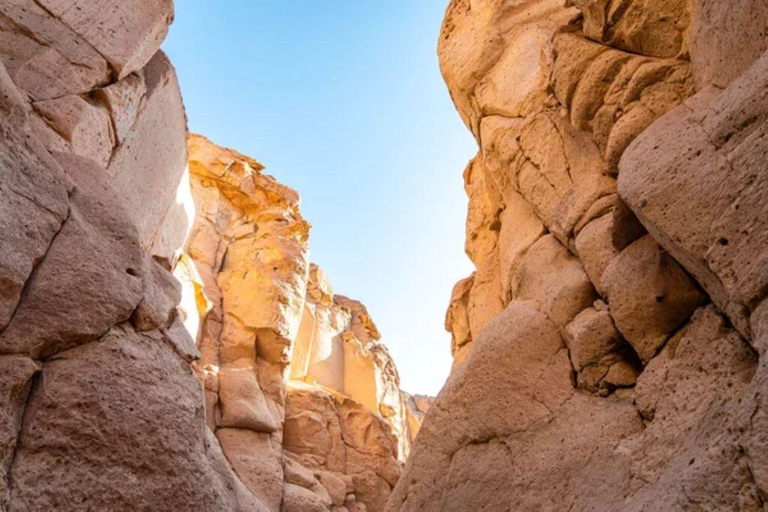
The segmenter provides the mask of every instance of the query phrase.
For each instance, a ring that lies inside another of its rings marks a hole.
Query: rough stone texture
[[[115,187],[113,149],[147,128],[138,121],[148,112],[144,76],[157,96],[163,87],[177,93],[160,101],[166,105],[167,141],[186,139],[186,127],[178,88],[166,58],[156,53],[172,16],[171,2],[122,3],[109,1],[72,3],[17,0],[0,5],[0,114],[4,122],[0,134],[0,206],[2,210],[0,256],[0,364],[2,368],[2,488],[0,506],[3,510],[162,509],[227,510],[267,510],[235,475],[205,423],[203,392],[189,364],[198,355],[178,316],[179,287],[169,273],[141,249],[148,247],[124,194],[131,192],[165,211],[172,202],[180,176],[165,160],[146,160],[140,172],[166,178],[167,200]],[[125,73],[129,87],[116,80]],[[177,112],[175,125],[168,112]],[[175,247],[163,257],[172,258]]]
[[[466,248],[478,272],[455,287],[445,324],[453,336],[454,367],[447,383],[427,413],[402,476],[389,501],[387,510],[762,510],[768,497],[768,451],[765,362],[768,309],[765,256],[768,252],[765,203],[765,111],[767,107],[766,2],[573,0],[521,2],[450,0],[438,43],[441,70],[458,112],[478,142],[480,152],[464,173],[469,205]],[[478,323],[472,312],[486,313]]]
[[[133,222],[138,228],[142,245],[152,256],[164,261],[166,266],[172,265],[177,251],[186,237],[194,212],[185,171],[187,163],[186,134],[186,117],[174,69],[163,52],[158,52],[144,66],[117,82],[81,95],[73,94],[32,103],[37,116],[32,121],[37,135],[50,151],[73,153],[93,160],[103,168],[112,186],[118,193]]]
[[[58,159],[64,170],[76,185],[71,197],[69,215],[49,247],[44,259],[38,264],[33,275],[26,283],[23,300],[16,310],[13,319],[0,335],[0,352],[25,354],[37,358],[50,355],[66,348],[95,340],[116,324],[128,319],[142,298],[142,261],[144,256],[139,245],[136,230],[121,207],[117,196],[103,179],[103,170],[91,161],[65,154],[58,154]]]
[[[648,235],[629,246],[611,262],[603,275],[603,281],[613,317],[618,328],[644,361],[649,361],[672,333],[677,329],[706,298],[697,288],[693,281],[677,263]]]
[[[3,243],[0,255],[0,329],[7,327],[18,306],[24,286],[34,269],[41,260],[69,215],[69,196],[74,186],[69,178],[35,138],[29,136],[30,132],[29,113],[31,109],[11,80],[4,67],[0,66],[0,113],[4,121],[0,136],[0,194],[2,194],[0,222]]]
[[[408,423],[408,432],[411,443],[413,443],[423,421],[425,415],[434,402],[434,397],[430,397],[422,395],[417,395],[411,396],[409,395],[404,397],[406,405],[406,416]]]
[[[297,382],[290,384],[287,397],[284,443],[287,457],[304,470],[309,478],[295,483],[310,491],[318,484],[327,490],[329,498],[334,506],[342,506],[346,502],[362,502],[368,510],[382,510],[400,475],[402,462],[398,461],[398,443],[388,423],[355,401],[315,386]]]
[[[0,5],[0,371],[1,509],[10,511],[47,509],[320,510],[761,510],[768,498],[768,368],[768,236],[765,183],[767,95],[766,6],[763,1],[450,0],[438,47],[442,73],[461,117],[478,141],[478,153],[463,173],[469,201],[465,248],[477,271],[455,287],[445,324],[452,333],[453,372],[436,401],[401,392],[396,368],[365,306],[333,292],[328,277],[308,260],[308,225],[300,215],[298,194],[264,173],[258,162],[194,135],[188,172],[186,121],[174,70],[159,48],[174,12],[170,1],[11,0]],[[196,221],[183,252],[179,252],[193,214]]]
[[[0,5],[0,301],[0,510],[276,510],[382,511],[424,413],[408,414],[411,397],[400,391],[397,369],[364,305],[334,294],[325,275],[307,261],[308,224],[300,217],[298,194],[264,174],[259,163],[195,136],[189,141],[194,153],[188,169],[186,118],[175,71],[159,48],[174,14],[171,0],[127,1],[11,0]],[[317,447],[317,430],[300,418],[329,403],[338,428],[332,435],[341,455],[325,465],[290,454],[297,438]],[[316,403],[299,402],[285,421],[288,373],[308,382]],[[322,366],[328,338],[341,366]],[[183,249],[193,217],[196,225]]]
[[[660,120],[635,141],[622,162],[620,185],[621,193],[659,243],[697,279],[721,310],[727,313],[741,333],[749,337],[748,317],[768,290],[768,210],[764,199],[768,186],[764,165],[768,149],[766,134],[768,127],[768,57],[764,56],[720,94],[710,89],[701,92]]]
[[[206,459],[212,449],[206,439],[201,391],[189,367],[156,335],[134,333],[128,326],[112,328],[102,340],[59,354],[44,364],[41,376],[28,403],[11,475],[11,510],[48,509],[76,509],[84,506],[103,509],[150,508],[215,508],[220,504],[227,508],[235,506],[232,490]]]
[[[723,88],[749,68],[768,48],[768,34],[765,29],[768,18],[768,6],[762,0],[743,0],[733,3],[725,3],[714,0],[698,0],[693,3],[691,57],[694,76],[698,90],[704,90],[708,85]]]
[[[264,173],[261,164],[235,151],[219,147],[197,134],[189,138],[191,188],[197,214],[192,231],[174,271],[182,283],[182,321],[196,338],[202,358],[194,365],[205,389],[207,425],[215,432],[225,455],[245,486],[270,510],[340,510],[344,507],[365,507],[372,512],[383,509],[424,414],[408,416],[409,395],[400,391],[398,372],[367,309],[360,302],[335,294],[326,273],[308,260],[309,225],[300,215],[298,194]]]
[[[141,68],[155,55],[166,35],[173,16],[173,0],[161,0],[116,2],[109,0],[39,0],[11,0],[0,7],[0,36],[3,50],[1,57],[15,83],[33,99],[39,100],[84,93],[114,82]]]
[[[0,368],[2,368],[2,376],[0,384],[2,410],[0,408],[0,450],[2,467],[2,495],[0,501],[4,509],[8,507],[9,497],[9,470],[16,456],[16,450],[27,400],[32,386],[33,380],[40,369],[40,364],[23,356],[1,356],[0,361]]]

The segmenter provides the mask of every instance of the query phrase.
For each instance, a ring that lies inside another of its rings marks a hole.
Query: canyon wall
[[[453,372],[425,418],[402,477],[389,503],[388,510],[761,510],[768,496],[768,407],[763,402],[768,390],[768,305],[768,177],[766,173],[768,94],[768,5],[764,1],[722,2],[711,0],[450,0],[438,43],[441,69],[456,108],[480,149],[463,174],[469,201],[465,248],[477,271],[455,286],[445,324],[452,334]]]
[[[171,1],[105,3],[14,0],[0,4],[0,205],[2,209],[0,263],[0,352],[2,403],[2,473],[0,498],[3,510],[146,509],[264,509],[234,474],[204,421],[203,392],[189,364],[198,351],[174,312],[180,289],[165,268],[184,237],[184,227],[170,234],[163,230],[179,212],[174,201],[186,166],[186,121],[174,69],[158,49],[174,14]]]
[[[207,425],[216,434],[224,453],[245,485],[272,510],[382,510],[398,477],[421,418],[408,423],[409,396],[400,392],[398,372],[367,309],[359,302],[335,294],[323,269],[309,262],[309,224],[301,217],[298,194],[263,172],[262,164],[233,150],[223,148],[196,134],[189,137],[189,174],[196,215],[188,240],[174,271],[182,286],[182,314],[188,330],[195,335],[202,356],[193,365],[205,387]]]
[[[0,510],[114,510],[381,511],[395,483],[429,401],[400,392],[398,372],[363,304],[333,293],[324,272],[309,262],[309,225],[300,215],[298,194],[265,174],[259,162],[187,133],[185,112],[174,68],[160,49],[174,15],[172,0],[87,1],[13,0],[0,3],[0,368],[0,471]]]

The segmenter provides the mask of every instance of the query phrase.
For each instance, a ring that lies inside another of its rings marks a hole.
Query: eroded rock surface
[[[388,510],[760,510],[765,506],[767,465],[765,423],[766,254],[768,248],[764,194],[767,89],[765,7],[763,2],[571,0],[492,1],[452,0],[447,9],[438,46],[442,72],[459,114],[478,141],[479,151],[463,175],[469,199],[466,251],[478,270],[454,288],[445,324],[453,338],[454,370],[425,418],[405,470],[389,502]]]
[[[197,351],[185,331],[177,329],[178,285],[150,254],[169,260],[176,249],[156,252],[131,205],[148,204],[165,212],[172,202],[153,195],[158,189],[118,188],[114,177],[140,173],[162,177],[165,195],[174,197],[186,161],[184,111],[171,66],[158,49],[173,15],[170,2],[125,3],[121,2],[34,2],[22,0],[3,3],[0,9],[0,110],[3,119],[0,135],[0,206],[3,210],[0,251],[0,363],[3,367],[1,508],[5,510],[160,509],[233,510],[262,508],[258,498],[248,492],[230,468],[204,422],[203,392],[189,364]],[[177,160],[145,160],[140,169],[114,159],[112,153],[147,130],[139,120],[162,109],[168,142],[183,141]],[[159,102],[154,104],[142,87],[134,102],[111,101],[109,109],[99,98],[128,81],[146,83]],[[162,219],[148,216],[153,231]],[[120,131],[111,123],[120,117]],[[185,233],[177,233],[177,246]]]
[[[9,510],[377,511],[384,508],[421,421],[425,406],[400,390],[398,373],[365,306],[333,293],[324,273],[308,261],[308,224],[300,215],[298,193],[263,174],[260,163],[198,137],[188,138],[184,106],[173,66],[159,49],[174,15],[172,0],[114,1],[11,0],[0,5],[0,406],[0,509]]]
[[[400,391],[398,372],[367,309],[360,302],[335,294],[323,269],[309,262],[309,224],[301,217],[298,194],[264,173],[262,164],[235,151],[219,147],[203,137],[193,134],[189,140],[191,190],[198,214],[175,272],[181,281],[185,324],[195,334],[202,356],[194,365],[205,388],[207,423],[220,442],[224,453],[245,486],[271,510],[382,510],[397,480],[423,416],[408,411],[410,396]]]

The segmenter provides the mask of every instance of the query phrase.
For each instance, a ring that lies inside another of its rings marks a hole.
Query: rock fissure
[[[110,59],[103,54],[99,49],[95,47],[85,39],[71,26],[66,23],[60,16],[58,16],[47,7],[43,1],[39,0],[32,0],[37,6],[48,14],[52,18],[56,20],[75,34],[80,37],[80,41],[88,45],[91,49],[93,51],[100,55],[109,68],[110,74],[107,80],[107,83],[113,83],[117,81],[118,73],[116,69],[115,70]],[[85,65],[70,61],[73,65],[86,67]],[[101,84],[103,87],[105,84]]]
[[[32,268],[25,281],[22,287],[19,299],[10,315],[6,326],[2,329],[0,329],[0,338],[7,328],[12,324],[15,317],[21,306],[30,284],[33,280],[37,270],[43,262],[48,253],[48,252],[55,242],[58,236],[64,228],[70,217],[72,209],[68,207],[66,215],[56,231],[51,238],[45,251],[33,264]],[[73,192],[68,195],[68,199],[71,199]]]
[[[23,404],[21,407],[19,424],[16,433],[16,437],[11,456],[6,469],[6,494],[10,497],[13,491],[13,475],[14,463],[19,452],[23,441],[23,434],[25,429],[28,425],[28,406],[43,376],[44,362],[38,362],[39,366],[32,376],[28,385],[28,389],[25,394]],[[7,506],[6,502],[3,506]]]

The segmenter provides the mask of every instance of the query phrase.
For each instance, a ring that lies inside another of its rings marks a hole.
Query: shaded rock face
[[[469,199],[466,250],[477,271],[455,286],[445,324],[453,335],[454,370],[425,418],[403,474],[388,504],[388,510],[761,510],[768,495],[765,418],[767,322],[765,175],[768,86],[765,2],[556,0],[506,1],[451,0],[437,45],[442,72],[459,114],[478,141],[479,151],[463,175]]]
[[[142,245],[149,254],[170,263],[176,250],[183,243],[191,216],[184,208],[182,199],[187,182],[182,179],[186,165],[186,119],[175,72],[167,58],[158,48],[172,19],[173,7],[170,0],[147,2],[37,2],[21,0],[6,3],[0,12],[0,37],[3,49],[0,59],[19,88],[28,95],[34,113],[30,120],[34,134],[48,150],[76,154],[94,161],[104,168],[109,183],[120,195],[123,206],[138,229]]]
[[[0,392],[0,510],[110,510],[381,511],[397,481],[429,400],[400,392],[398,373],[365,306],[333,293],[324,273],[308,260],[309,225],[299,214],[299,194],[264,174],[258,162],[187,133],[186,118],[175,70],[159,48],[173,18],[172,0],[114,1],[11,0],[0,5]]]
[[[186,165],[185,117],[173,69],[158,48],[174,13],[170,2],[36,2],[21,0],[0,5],[0,210],[0,329],[2,476],[0,480],[0,506],[3,510],[162,509],[216,510],[261,509],[260,501],[240,483],[204,422],[203,392],[189,364],[197,351],[180,325],[176,310],[180,288],[158,261],[168,263],[184,236],[184,227],[171,238],[160,236]]]
[[[202,357],[193,365],[205,389],[207,423],[243,484],[270,510],[382,510],[397,480],[423,416],[412,398],[400,390],[398,372],[367,309],[360,302],[335,294],[323,270],[309,261],[309,224],[301,217],[298,194],[265,173],[260,163],[232,150],[221,148],[198,134],[189,137],[189,173],[197,217],[174,273],[181,282],[182,322],[196,339]],[[430,399],[420,398],[422,408]]]

